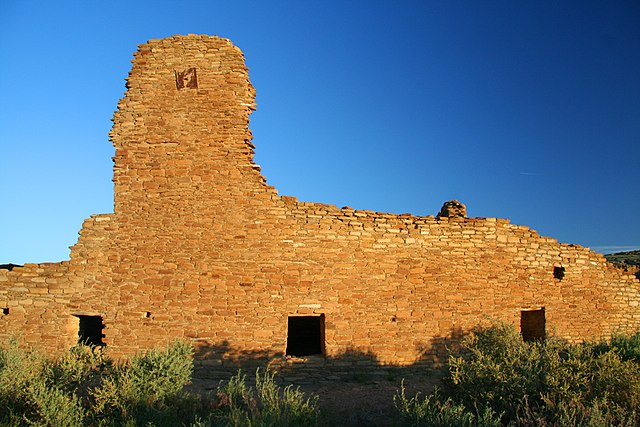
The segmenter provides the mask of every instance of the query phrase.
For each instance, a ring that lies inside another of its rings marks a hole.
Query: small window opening
[[[322,355],[324,347],[324,315],[318,316],[290,316],[288,319],[288,331],[286,355],[297,356]]]
[[[175,71],[176,85],[178,90],[183,89],[194,89],[198,88],[197,76],[195,68],[189,68],[182,71]]]
[[[105,345],[103,341],[104,336],[103,332],[104,326],[102,316],[76,315],[79,320],[79,324],[78,337],[79,335],[78,343],[96,346],[103,346]]]
[[[144,313],[144,318],[151,318],[151,312],[148,311]]]
[[[565,267],[557,266],[555,266],[553,271],[553,275],[555,279],[561,280],[564,278],[565,272]]]
[[[545,339],[545,329],[546,327],[545,312],[544,308],[537,310],[525,310],[521,311],[521,334],[524,342]]]
[[[2,307],[2,315],[8,315],[9,313],[9,309],[8,307],[4,307],[3,309]]]

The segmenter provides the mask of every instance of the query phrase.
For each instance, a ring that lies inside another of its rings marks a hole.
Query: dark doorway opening
[[[322,355],[324,348],[324,314],[317,316],[290,316],[288,319],[288,330],[286,355],[297,356]]]
[[[545,312],[544,308],[537,310],[527,310],[521,311],[521,334],[524,342],[545,339],[545,329],[546,327]]]
[[[103,346],[105,345],[103,341],[104,336],[103,332],[104,326],[102,316],[79,315],[75,315],[79,320],[78,337],[79,335],[78,343],[97,346]]]

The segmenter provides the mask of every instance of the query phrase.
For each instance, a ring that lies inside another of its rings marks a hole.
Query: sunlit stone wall
[[[526,329],[545,328],[532,333],[554,334],[574,341],[609,336],[614,332],[635,330],[640,324],[640,284],[632,274],[618,269],[590,249],[561,243],[503,219],[396,215],[297,201],[268,186],[253,158],[249,117],[256,104],[242,52],[225,38],[192,35],[149,41],[136,52],[125,95],[118,105],[111,137],[116,150],[114,169],[114,213],[87,218],[68,262],[0,269],[0,339],[5,342],[14,337],[55,354],[76,343],[82,317],[101,317],[104,327],[97,339],[112,356],[121,357],[181,338],[192,341],[202,365],[214,368],[234,366],[244,361],[277,359],[283,363],[348,364],[349,360],[401,365],[432,364],[441,360],[445,348],[474,326],[495,319],[519,326],[524,312],[535,311],[534,321],[526,320]],[[319,341],[319,356],[283,358],[288,349],[305,340]],[[291,332],[297,316],[322,316],[317,331]]]

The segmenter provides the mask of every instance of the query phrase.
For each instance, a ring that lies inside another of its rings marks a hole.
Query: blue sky
[[[576,243],[603,252],[640,248],[640,3],[636,1],[569,2],[457,1],[224,1],[83,2],[3,0],[0,5],[0,264],[66,260],[84,219],[93,213],[113,212],[112,161],[114,151],[106,136],[137,45],[153,38],[192,33],[226,36],[243,50],[257,94],[258,109],[251,117],[257,161],[270,186],[303,200],[388,212],[435,215],[445,200],[457,199],[467,204],[469,216],[506,218],[566,243]]]

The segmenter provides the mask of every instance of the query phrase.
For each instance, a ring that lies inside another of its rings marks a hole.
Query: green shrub
[[[170,399],[175,399],[186,384],[190,383],[193,366],[192,358],[193,350],[188,343],[176,342],[162,350],[154,349],[135,356],[128,360],[115,366],[103,373],[100,386],[90,391],[93,401],[93,413],[96,418],[106,420],[116,423],[125,420],[152,421],[165,422],[176,417],[167,404]]]
[[[421,400],[418,394],[408,400],[405,394],[404,380],[400,389],[394,398],[394,404],[396,408],[400,413],[400,421],[402,426],[413,426],[417,427],[421,426],[446,427],[450,426],[461,427],[488,426],[500,426],[500,419],[491,408],[487,407],[478,415],[466,409],[464,405],[460,403],[456,403],[451,397],[443,399],[438,390]]]
[[[36,352],[23,349],[14,341],[6,348],[0,348],[0,408],[4,409],[0,414],[0,422],[7,425],[21,425],[25,423],[66,427],[82,425],[84,418],[84,410],[77,396],[64,390],[62,386],[56,382],[50,371],[48,362]]]
[[[0,348],[0,426],[14,426],[31,425],[63,427],[93,426],[312,426],[318,423],[317,397],[308,398],[297,388],[277,386],[272,371],[256,372],[255,389],[247,385],[246,377],[239,372],[226,383],[220,385],[215,396],[200,396],[183,390],[184,385],[190,381],[193,368],[192,348],[188,343],[176,342],[161,350],[153,350],[137,355],[122,363],[114,364],[98,349],[82,345],[74,347],[60,357],[48,360],[37,353],[20,348],[15,342],[6,348]]]
[[[251,426],[252,414],[257,411],[257,402],[254,397],[251,389],[246,383],[246,376],[239,370],[236,375],[232,376],[226,383],[223,383],[218,386],[216,398],[218,403],[219,409],[213,416],[217,423],[216,425],[245,426]]]
[[[629,427],[637,425],[635,412],[627,412],[604,399],[594,401],[587,405],[583,402],[574,399],[557,401],[545,398],[545,407],[532,409],[526,404],[519,406],[519,413],[513,424],[517,425],[528,426],[534,425],[543,427],[548,426],[613,427]]]
[[[640,352],[640,335],[616,337],[608,343],[587,343],[576,345],[552,337],[542,341],[524,342],[512,325],[496,324],[489,327],[479,328],[463,340],[460,351],[450,356],[448,377],[445,382],[444,396],[432,395],[419,402],[418,397],[406,399],[402,393],[395,404],[405,420],[430,419],[432,423],[447,424],[443,417],[447,416],[460,426],[472,421],[480,424],[479,414],[495,415],[500,413],[503,422],[519,425],[634,425],[640,421],[637,411],[640,404],[640,367],[637,356]]]
[[[623,334],[614,335],[610,341],[606,342],[602,342],[594,345],[594,350],[601,352],[606,352],[612,350],[618,353],[623,360],[628,361],[633,361],[640,364],[640,332],[636,332],[634,335],[621,335]]]
[[[205,412],[206,406],[199,397],[181,391],[184,385],[190,381],[192,369],[192,347],[186,343],[174,343],[162,351],[153,350],[132,358],[127,362],[115,365],[103,355],[99,349],[83,345],[76,346],[58,358],[47,360],[35,352],[20,347],[13,341],[7,348],[0,348],[0,409],[0,425],[39,425],[62,426],[99,425],[179,425],[193,421]]]
[[[36,425],[63,427],[74,427],[83,425],[85,412],[78,397],[73,394],[68,393],[56,386],[49,379],[42,378],[31,383],[28,388],[29,397],[35,411],[35,415],[31,422]]]
[[[477,404],[486,405],[497,413],[503,413],[509,418],[515,416],[516,408],[514,404],[526,397],[531,398],[536,406],[540,401],[540,392],[543,388],[545,374],[548,368],[545,364],[544,344],[539,341],[524,344],[521,337],[511,326],[500,324],[487,328],[477,329],[475,333],[463,339],[461,353],[450,357],[449,362],[448,395],[469,408]]]
[[[19,347],[16,341],[12,341],[7,348],[0,347],[0,408],[5,408],[0,413],[0,421],[3,423],[8,423],[12,420],[21,418],[23,414],[27,416],[34,413],[34,409],[30,398],[28,389],[29,385],[38,379],[42,374],[44,367],[43,359],[34,352],[24,350]]]
[[[294,388],[290,385],[282,388],[276,384],[273,371],[266,370],[262,374],[258,368],[256,372],[256,385],[255,390],[248,386],[246,376],[239,371],[227,382],[219,386],[217,396],[219,408],[214,418],[214,425],[237,426],[312,426],[317,425],[319,412],[317,404],[317,396],[308,397],[298,388]]]
[[[95,386],[98,381],[101,374],[111,366],[111,361],[105,357],[100,347],[89,346],[82,343],[70,348],[70,349],[61,356],[46,363],[47,375],[55,383],[61,388],[70,391],[82,388],[85,392],[87,387]]]
[[[303,392],[289,385],[282,389],[274,382],[274,372],[267,370],[261,376],[259,368],[256,372],[256,386],[262,407],[261,416],[262,424],[272,425],[295,426],[304,426],[313,425],[317,423],[318,410],[317,405],[317,397],[307,398]]]

